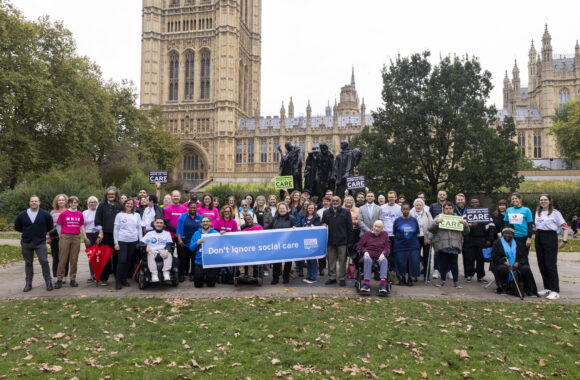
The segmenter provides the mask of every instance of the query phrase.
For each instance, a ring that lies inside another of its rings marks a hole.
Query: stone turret
[[[294,107],[292,99],[292,97],[290,97],[290,100],[288,108],[288,116],[289,118],[293,118],[294,116]]]
[[[519,74],[520,73],[519,69],[517,65],[517,60],[514,61],[514,66],[512,71],[513,77],[513,85],[514,95],[519,98],[520,92],[520,88],[521,86]]]
[[[537,52],[534,46],[534,43],[532,39],[531,46],[529,51],[528,70],[528,90],[531,91],[535,88],[537,82],[536,81],[536,62]]]
[[[548,30],[547,25],[546,23],[545,25],[545,30],[542,39],[542,60],[544,64],[544,69],[552,69],[552,53],[551,36]]]
[[[506,109],[509,107],[509,93],[511,84],[510,83],[507,71],[506,69],[503,84],[503,108]]]

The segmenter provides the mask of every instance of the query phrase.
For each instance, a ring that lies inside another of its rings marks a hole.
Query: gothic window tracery
[[[174,101],[178,100],[178,89],[179,67],[179,58],[178,54],[174,52],[170,55],[169,76],[169,100]]]

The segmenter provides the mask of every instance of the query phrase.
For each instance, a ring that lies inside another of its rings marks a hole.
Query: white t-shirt
[[[548,211],[541,211],[539,215],[536,211],[535,217],[535,221],[536,229],[545,231],[549,230],[553,231],[557,231],[561,228],[562,229],[567,229],[567,225],[564,219],[559,211],[553,209],[552,214],[548,215]]]
[[[128,214],[124,212],[121,212],[116,215],[114,225],[114,240],[117,245],[119,241],[124,242],[135,242],[139,240],[142,235],[141,224],[141,218],[138,213]]]
[[[168,243],[172,243],[172,239],[170,233],[164,230],[160,233],[154,230],[149,232],[142,238],[142,242],[144,242],[151,250],[155,251],[164,250],[167,244]]]
[[[393,236],[393,227],[395,219],[402,216],[401,207],[396,203],[391,206],[388,203],[381,206],[383,213],[383,230],[387,232],[389,236]]]
[[[85,223],[86,233],[91,233],[98,232],[96,231],[94,222],[96,213],[96,209],[94,210],[86,209],[88,210],[83,211],[83,216]]]
[[[317,211],[317,214],[322,221],[324,211],[328,210],[330,208],[321,208],[321,209]]]
[[[34,223],[39,211],[32,211],[29,207],[27,210],[27,214],[29,217],[32,223]]]

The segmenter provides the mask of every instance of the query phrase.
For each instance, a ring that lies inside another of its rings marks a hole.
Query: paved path
[[[81,286],[72,289],[67,283],[62,289],[46,292],[39,263],[35,259],[33,289],[27,293],[21,292],[24,285],[24,262],[18,262],[0,269],[0,277],[2,284],[0,291],[0,300],[21,299],[56,298],[109,297],[211,298],[222,297],[250,297],[254,296],[271,297],[332,297],[357,296],[353,280],[347,280],[347,287],[327,286],[323,284],[327,277],[321,277],[316,284],[305,284],[300,277],[292,279],[288,285],[270,285],[271,277],[266,277],[262,287],[251,285],[238,286],[217,284],[215,288],[195,289],[192,282],[187,281],[174,288],[170,286],[152,286],[140,291],[135,282],[130,281],[131,287],[116,291],[113,286],[99,287],[85,281],[89,278],[88,261],[84,250],[80,253],[77,280]],[[460,280],[464,288],[459,290],[450,285],[440,288],[434,287],[434,282],[426,285],[421,281],[412,287],[400,286],[393,286],[391,298],[450,300],[500,301],[520,302],[517,297],[507,296],[498,296],[495,292],[495,284],[486,289],[483,284],[475,282],[469,284],[465,283],[461,275],[462,271],[461,256],[460,257]],[[580,304],[580,253],[560,253],[559,258],[559,269],[561,293],[561,299],[555,302]],[[533,272],[539,289],[543,288],[535,254],[531,251],[530,258]],[[0,245],[20,245],[17,240],[0,239]],[[526,298],[526,301],[547,302],[544,298]],[[374,281],[370,284],[374,294],[378,286]],[[494,278],[489,272],[487,278]]]

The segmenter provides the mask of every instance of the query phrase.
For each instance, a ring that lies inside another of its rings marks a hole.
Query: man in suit
[[[14,223],[15,230],[21,232],[21,241],[22,253],[25,263],[25,286],[23,291],[28,293],[32,288],[34,251],[36,253],[41,267],[47,290],[49,291],[53,290],[52,280],[50,274],[50,269],[47,256],[46,237],[47,233],[53,229],[53,223],[52,216],[46,211],[40,208],[40,201],[38,196],[32,195],[29,199],[29,208],[21,212],[17,217]]]
[[[359,208],[358,224],[361,238],[366,231],[372,231],[373,226],[375,221],[383,219],[383,212],[380,206],[374,203],[375,197],[374,193],[370,190],[366,195],[366,199],[367,203],[363,205]]]

